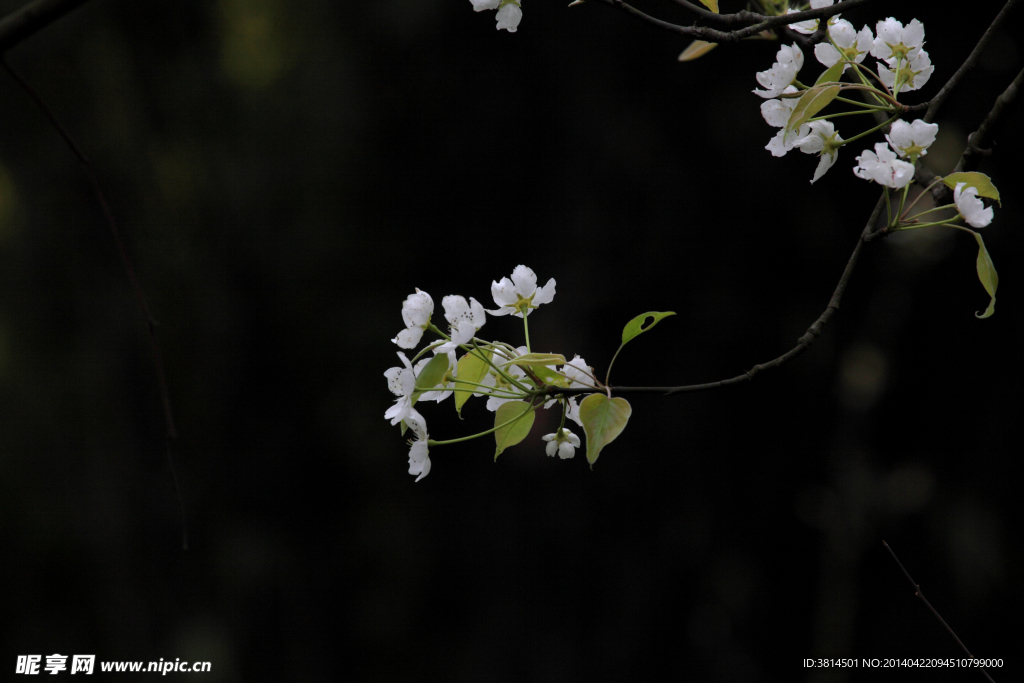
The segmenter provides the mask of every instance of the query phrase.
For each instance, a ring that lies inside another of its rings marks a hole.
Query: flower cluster
[[[511,33],[516,32],[519,24],[522,18],[522,12],[519,0],[470,0],[476,12],[498,9],[496,17],[497,21],[496,30],[504,29]]]
[[[933,71],[928,54],[923,49],[925,28],[916,18],[905,27],[893,17],[877,22],[874,33],[868,25],[857,30],[849,21],[835,15],[828,20],[827,40],[815,45],[814,58],[828,69],[813,86],[805,86],[797,79],[805,58],[797,44],[782,45],[771,68],[756,74],[757,81],[764,88],[752,91],[766,100],[761,106],[762,115],[768,124],[780,129],[765,147],[775,156],[782,156],[794,149],[819,156],[819,163],[810,182],[815,183],[835,164],[840,147],[881,127],[845,140],[836,130],[831,118],[852,113],[899,112],[898,94],[923,87]],[[857,175],[894,187],[904,180],[907,162],[891,163],[889,151],[881,153],[877,150],[858,157]],[[867,100],[862,106],[854,100],[840,98],[859,109],[853,112],[815,116],[826,106],[837,99],[842,91],[853,89],[869,92]],[[793,23],[789,27],[800,33],[808,34],[817,30],[818,20]],[[877,76],[861,66],[868,54],[877,60]],[[834,0],[811,0],[811,9],[831,6]],[[844,83],[839,79],[848,70],[860,82]],[[911,155],[910,165],[916,160],[916,155]]]
[[[539,408],[562,407],[562,424],[557,431],[544,437],[549,455],[571,459],[580,443],[579,437],[563,427],[566,418],[582,426],[576,396],[551,396],[556,389],[595,389],[599,386],[591,369],[578,354],[569,362],[559,355],[531,353],[527,318],[534,309],[553,300],[556,284],[553,278],[539,288],[536,273],[522,264],[508,277],[491,283],[491,295],[497,309],[486,309],[475,299],[452,294],[441,299],[448,328],[447,334],[431,322],[434,306],[432,296],[418,289],[403,302],[402,317],[405,327],[391,340],[402,349],[414,349],[428,330],[441,338],[427,345],[411,361],[404,352],[397,352],[402,365],[388,369],[384,374],[396,399],[384,416],[393,425],[401,424],[415,435],[409,450],[409,472],[420,480],[430,472],[429,447],[443,442],[430,441],[425,418],[416,408],[417,402],[432,401],[440,403],[454,394],[457,411],[471,396],[486,396],[486,409],[496,413],[496,427],[485,434],[497,432],[520,419],[527,413]],[[487,321],[487,315],[521,317],[527,342],[523,347],[476,337]]]

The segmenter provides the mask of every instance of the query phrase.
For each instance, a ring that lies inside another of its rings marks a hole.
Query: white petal
[[[831,67],[841,60],[843,56],[833,45],[826,43],[820,43],[815,46],[814,51],[815,57],[819,62],[827,67]]]
[[[555,281],[552,277],[541,289],[537,290],[532,300],[532,304],[535,306],[552,302],[555,292]]]
[[[515,286],[515,292],[520,296],[525,298],[533,294],[536,290],[537,278],[533,270],[523,265],[519,265],[512,272],[511,279]]]
[[[517,301],[517,296],[515,290],[515,284],[507,278],[502,278],[501,282],[496,282],[492,281],[491,289],[492,297],[496,304],[500,307],[513,305]],[[503,313],[495,313],[492,311],[487,311],[497,315],[506,315],[511,311],[506,311]]]
[[[517,28],[522,18],[522,8],[510,3],[502,6],[498,11],[496,17],[497,21],[496,28],[499,30],[504,29],[511,33],[517,31]]]
[[[838,154],[835,152],[831,154],[823,153],[820,158],[819,164],[811,181],[812,184],[822,177],[831,167],[835,162]]]
[[[921,47],[924,42],[925,31],[922,23],[915,18],[902,30],[901,42],[908,47]]]
[[[397,336],[390,341],[397,344],[400,348],[411,349],[417,345],[421,339],[424,331],[422,327],[417,326],[408,328],[399,332]]]
[[[416,289],[416,293],[409,295],[403,303],[402,312],[403,320],[407,327],[421,326],[427,323],[430,319],[433,309],[433,301],[429,294]]]
[[[501,0],[470,0],[474,7],[474,11],[478,12],[486,10],[498,9]]]

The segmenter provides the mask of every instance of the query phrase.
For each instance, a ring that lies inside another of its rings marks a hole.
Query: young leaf
[[[718,0],[701,0],[701,2],[713,12],[718,13],[719,11],[718,4]]]
[[[565,364],[567,362],[564,356],[560,354],[540,353],[529,353],[517,357],[503,364],[502,367],[507,367],[512,365],[525,366],[549,366]]]
[[[457,376],[454,393],[456,409],[461,418],[461,409],[466,402],[479,388],[466,382],[480,383],[485,378],[490,367],[484,358],[488,359],[492,356],[489,350],[480,349],[466,354],[457,362]]]
[[[570,380],[552,369],[545,366],[534,366],[531,371],[546,385],[562,387],[569,387]]]
[[[579,403],[579,416],[586,434],[586,457],[591,466],[595,463],[604,447],[621,434],[631,414],[631,407],[625,399],[620,397],[609,398],[603,394],[590,394]]]
[[[442,353],[434,356],[424,367],[416,378],[415,390],[413,396],[415,399],[421,394],[432,389],[442,382],[449,367],[447,355]]]
[[[998,191],[992,183],[990,178],[986,174],[975,172],[960,172],[958,173],[953,173],[943,178],[943,182],[952,189],[955,189],[956,185],[961,182],[965,183],[966,187],[976,187],[979,196],[989,198],[996,201],[1001,205],[1000,196]]]
[[[623,330],[622,337],[622,346],[626,343],[640,334],[647,331],[664,318],[675,315],[675,312],[661,312],[651,311],[635,317],[627,323]],[[644,326],[648,318],[653,318],[649,325]]]
[[[506,448],[519,444],[529,434],[535,419],[535,412],[529,403],[522,401],[508,401],[497,408],[495,415],[495,426],[504,425],[494,432],[496,443],[495,461]]]
[[[994,315],[995,295],[998,284],[998,276],[993,263],[983,241],[982,237],[979,233],[974,232],[975,239],[978,243],[979,249],[977,260],[977,272],[980,280],[986,291],[991,297],[989,305],[983,313],[976,313],[976,317],[983,319]]]
[[[786,130],[797,130],[812,117],[833,101],[840,91],[840,85],[814,86],[805,91],[798,101],[787,123]]]
[[[817,86],[828,83],[838,82],[843,73],[845,64],[841,61],[840,61],[822,73],[816,81],[814,86]]]
[[[712,49],[716,47],[718,43],[711,43],[701,40],[695,40],[678,56],[678,61],[682,62],[694,60],[706,54]]]

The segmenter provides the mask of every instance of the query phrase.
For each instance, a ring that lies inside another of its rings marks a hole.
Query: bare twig
[[[914,580],[895,554],[891,547],[883,540],[883,544],[915,590],[915,594],[925,605],[928,609],[956,641],[972,661],[977,659],[968,649],[952,629],[925,597],[920,587]],[[977,667],[990,683],[995,682],[985,669],[979,666]]]
[[[924,118],[926,122],[932,122],[938,111],[952,91],[975,65],[983,52],[1018,0],[1008,0],[993,20],[966,60],[930,101]]]
[[[99,183],[94,167],[64,127],[34,89],[12,68],[4,57],[0,57],[3,67],[37,105],[85,169],[105,219],[112,233],[124,267],[142,313],[146,320],[151,351],[156,368],[166,426],[165,453],[169,468],[182,522],[182,543],[185,550],[188,545],[184,506],[171,448],[171,444],[177,436],[159,342],[156,333],[157,322],[151,313],[146,298],[111,210]]]
[[[0,55],[5,54],[22,41],[88,1],[89,0],[35,0],[8,15],[0,21]]]
[[[967,144],[958,162],[954,168],[954,172],[972,171],[977,170],[982,158],[991,154],[994,133],[1002,122],[1009,107],[1016,99],[1024,82],[1024,70],[1022,70],[1005,90],[997,98],[991,110],[976,130],[968,136]],[[943,205],[952,201],[952,190],[944,184],[939,184],[931,192],[936,205]],[[915,179],[923,186],[929,186],[938,176],[923,164],[918,164],[915,173]]]
[[[690,26],[674,24],[651,16],[620,0],[595,0],[631,15],[658,28],[678,34],[716,43],[735,42],[758,34],[769,29],[811,19],[828,17],[873,0],[848,0],[835,5],[786,15],[770,16],[749,12],[741,12],[730,14],[718,14],[695,7],[691,10],[698,13],[702,20],[724,26],[739,25],[743,28],[725,31],[705,26]]]

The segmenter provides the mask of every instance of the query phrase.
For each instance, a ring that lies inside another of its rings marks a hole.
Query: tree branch
[[[745,11],[724,15],[701,9],[689,3],[685,6],[698,14],[703,20],[720,25],[743,25],[743,28],[727,31],[720,30],[704,26],[688,26],[680,25],[658,19],[641,11],[621,0],[594,0],[624,12],[656,27],[674,33],[716,43],[736,42],[769,29],[811,19],[828,17],[873,0],[847,0],[835,5],[786,15],[770,16]]]
[[[910,113],[926,109],[925,122],[932,122],[940,108],[952,91],[975,65],[983,52],[1011,10],[1018,0],[1008,0],[997,15],[967,58],[957,71],[947,81],[936,95],[928,101],[909,107],[904,111]]]
[[[885,234],[884,230],[874,230],[885,204],[884,193],[879,199],[864,228],[824,311],[810,326],[794,347],[772,360],[754,366],[742,374],[726,379],[708,383],[667,387],[646,387],[610,386],[612,393],[656,393],[666,395],[697,392],[731,386],[751,380],[762,371],[778,368],[804,353],[820,335],[823,328],[839,308],[842,297],[855,268],[864,245]],[[548,390],[549,396],[567,396],[593,393],[601,391],[590,388],[561,389],[553,387]]]
[[[8,15],[0,21],[0,55],[4,55],[26,38],[34,34],[89,0],[35,0]]]
[[[938,612],[925,597],[919,585],[914,580],[898,558],[890,546],[883,539],[883,544],[915,590],[915,594],[954,639],[971,660],[977,660]],[[977,667],[978,669],[990,683],[995,682],[985,669],[981,667]]]
[[[990,147],[994,133],[1003,119],[1008,108],[1016,99],[1024,80],[1024,70],[1022,70],[1005,90],[996,99],[991,110],[976,130],[968,136],[967,144],[953,172],[976,171],[982,158],[992,153]],[[950,203],[952,199],[952,190],[944,184],[940,184],[931,191],[936,206]],[[923,186],[929,185],[939,176],[923,164],[919,164],[915,172],[915,180]]]

